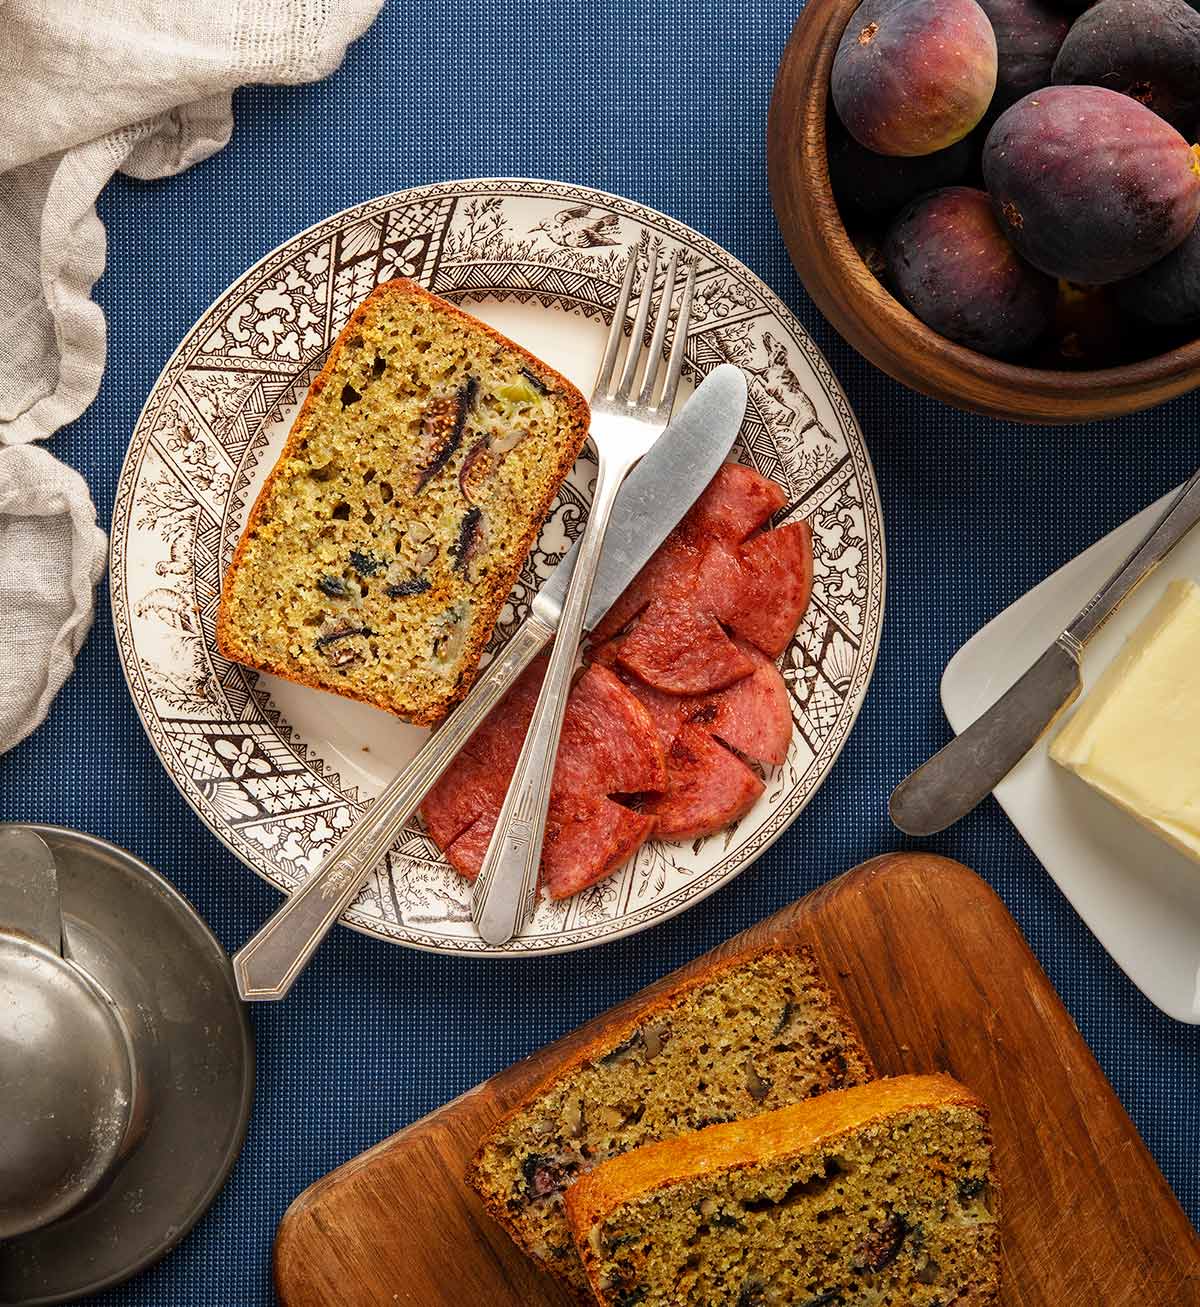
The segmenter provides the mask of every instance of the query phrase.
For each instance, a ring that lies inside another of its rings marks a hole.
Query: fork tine
[[[623,371],[614,396],[617,400],[629,400],[640,356],[651,305],[654,295],[654,284],[657,268],[659,248],[656,243],[648,250],[648,266],[641,290],[641,295],[630,344]]]
[[[627,254],[626,265],[621,288],[614,311],[604,353],[594,387],[594,394],[606,394],[610,386],[614,364],[622,339],[636,265],[636,247],[631,247]]]
[[[650,344],[642,388],[637,402],[640,407],[647,408],[651,406],[651,399],[662,358],[662,352],[671,313],[672,299],[680,254],[677,247],[669,263],[659,308]]]
[[[669,417],[673,409],[676,392],[682,371],[695,286],[696,267],[693,261],[689,266],[676,321],[676,327],[662,397],[656,410]]]

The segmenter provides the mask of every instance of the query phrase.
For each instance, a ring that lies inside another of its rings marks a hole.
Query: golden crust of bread
[[[797,954],[815,969],[815,958],[809,946],[798,942],[793,944],[774,943],[749,948],[717,961],[677,984],[661,991],[643,1006],[623,1020],[607,1026],[549,1073],[516,1104],[497,1120],[489,1134],[489,1138],[536,1099],[579,1067],[593,1061],[615,1045],[620,1044],[634,1030],[679,1001],[683,996],[718,977],[766,954]],[[853,1036],[856,1047],[869,1072],[873,1075],[873,1064],[843,1006],[830,990],[830,1006]],[[476,1153],[473,1170],[488,1142],[485,1137]]]
[[[383,709],[417,725],[435,725],[466,694],[475,677],[480,657],[528,553],[533,547],[558,488],[571,469],[587,437],[591,410],[582,394],[572,383],[523,347],[449,301],[435,295],[409,279],[401,278],[380,284],[360,303],[336,339],[323,369],[313,381],[277,462],[258,493],[225,576],[216,623],[216,643],[220,654],[233,661],[318,689],[328,690]],[[475,598],[477,615],[459,656],[457,676],[442,695],[426,703],[395,703],[351,685],[327,683],[282,659],[265,657],[245,640],[232,619],[227,598],[245,562],[248,548],[284,467],[299,453],[298,447],[317,402],[337,368],[341,352],[380,298],[398,294],[426,302],[438,312],[459,318],[518,356],[525,368],[565,400],[571,415],[572,438],[562,446],[545,494],[528,502],[528,525],[508,567],[487,578]]]
[[[720,1124],[612,1158],[581,1177],[566,1193],[566,1208],[582,1261],[592,1278],[597,1260],[588,1238],[589,1231],[617,1206],[660,1188],[721,1171],[750,1166],[765,1159],[780,1158],[826,1145],[900,1112],[954,1106],[972,1110],[987,1118],[987,1108],[970,1090],[946,1074],[898,1076],[846,1089],[834,1090],[789,1107],[743,1121]]]
[[[750,947],[711,964],[674,985],[665,988],[631,1015],[604,1027],[594,1037],[573,1052],[497,1120],[480,1143],[466,1176],[468,1183],[479,1194],[488,1213],[501,1224],[520,1247],[570,1288],[579,1290],[554,1262],[543,1259],[529,1242],[521,1226],[510,1221],[501,1196],[493,1191],[484,1177],[483,1166],[489,1148],[519,1116],[560,1083],[588,1064],[594,1063],[630,1037],[634,1031],[645,1026],[703,986],[766,955],[798,955],[824,990],[824,1008],[840,1028],[848,1052],[861,1067],[863,1075],[874,1076],[875,1068],[855,1025],[837,995],[821,978],[812,949],[799,941]]]

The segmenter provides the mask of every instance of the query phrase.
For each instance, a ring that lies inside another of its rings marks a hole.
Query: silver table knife
[[[1081,687],[1080,664],[1085,644],[1152,569],[1157,566],[1200,519],[1200,469],[1186,483],[1142,541],[1037,661],[984,713],[952,741],[898,785],[891,795],[889,810],[894,824],[908,834],[925,836],[943,830],[977,806],[1013,768],[1078,695]]]
[[[475,682],[468,696],[440,725],[404,770],[391,782],[318,867],[232,959],[238,990],[245,1000],[276,1000],[285,996],[323,938],[394,843],[421,800],[498,701],[553,636],[577,555],[573,546],[538,593],[535,609]],[[703,490],[726,457],[743,420],[747,397],[746,380],[738,368],[724,363],[712,371],[623,484],[617,500],[585,619],[585,628],[592,629]]]

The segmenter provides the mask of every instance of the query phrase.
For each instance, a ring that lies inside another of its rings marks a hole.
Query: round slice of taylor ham
[[[551,897],[565,897],[602,878],[630,857],[655,828],[655,819],[608,798],[609,794],[628,794],[660,789],[666,784],[665,751],[649,712],[607,667],[593,666],[577,681],[568,701],[552,789],[542,863],[542,880]],[[531,717],[546,666],[545,657],[532,664],[426,796],[420,809],[428,831],[457,871],[471,879],[478,874]]]
[[[598,643],[630,627],[616,660],[645,683],[671,693],[699,693],[719,689],[750,673],[751,667],[725,628],[775,657],[788,645],[809,601],[812,583],[812,540],[808,524],[801,522],[766,531],[758,531],[785,500],[782,488],[748,467],[725,463],[701,497],[617,601],[593,634]]]
[[[773,662],[748,642],[735,641],[752,668],[751,674],[726,689],[703,695],[671,695],[630,677],[627,683],[652,716],[666,751],[668,777],[665,790],[645,798],[643,810],[658,819],[656,837],[667,839],[699,838],[717,832],[745,814],[764,791],[762,780],[737,754],[761,764],[776,765],[786,758],[793,730],[787,686]],[[598,658],[614,662],[616,640],[596,651]]]

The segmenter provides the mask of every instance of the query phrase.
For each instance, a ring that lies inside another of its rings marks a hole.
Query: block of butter
[[[1200,587],[1190,580],[1173,580],[1054,739],[1049,755],[1165,840],[1200,861]]]

